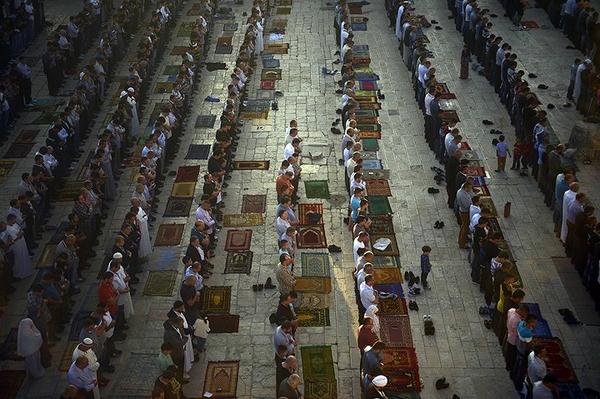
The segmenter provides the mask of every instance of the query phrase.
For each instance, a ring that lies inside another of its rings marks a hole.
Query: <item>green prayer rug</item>
[[[337,390],[337,381],[333,379],[322,380],[324,379],[307,380],[305,377],[304,384],[304,399],[338,399]]]
[[[305,181],[305,190],[307,198],[319,198],[328,199],[330,196],[328,184],[327,180],[315,180],[313,181]]]
[[[319,327],[330,326],[329,308],[317,309],[309,309],[305,308],[303,309],[299,309],[295,312],[299,321],[299,325],[302,327]]]
[[[377,139],[363,139],[361,141],[363,148],[364,151],[377,151],[379,150],[379,146],[378,141]]]
[[[330,277],[330,268],[329,253],[310,253],[304,252],[301,254],[302,274],[303,277]]]
[[[318,379],[320,380],[335,379],[335,376],[331,346],[327,345],[320,345],[318,346],[301,346],[302,365],[304,378],[305,380]]]
[[[172,296],[176,281],[177,275],[177,271],[150,271],[146,283],[144,287],[143,295],[148,296],[164,296],[168,297]]]
[[[178,75],[180,69],[180,65],[166,65],[163,71],[163,75]]]
[[[369,213],[377,215],[388,214],[392,213],[391,207],[389,203],[388,197],[384,196],[369,196],[367,197],[369,204]]]
[[[36,119],[29,123],[29,124],[38,125],[48,125],[56,121],[56,120],[60,115],[60,113],[56,112],[48,112],[46,111],[41,113]]]

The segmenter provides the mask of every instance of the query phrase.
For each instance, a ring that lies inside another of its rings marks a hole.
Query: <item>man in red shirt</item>
[[[284,196],[287,196],[291,198],[294,191],[294,187],[291,181],[293,177],[293,172],[289,171],[277,177],[276,182],[276,190],[278,197],[278,202],[281,203],[280,199]]]
[[[107,271],[103,274],[103,278],[98,287],[98,297],[100,303],[106,304],[112,317],[116,319],[118,312],[118,291],[114,288],[112,283],[113,277],[113,273]]]

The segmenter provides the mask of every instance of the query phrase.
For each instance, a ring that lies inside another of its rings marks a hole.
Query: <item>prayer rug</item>
[[[299,292],[311,292],[323,294],[329,294],[332,289],[331,278],[311,277],[296,277],[296,283],[294,289]]]
[[[198,16],[202,15],[201,10],[201,4],[197,3],[198,4],[193,4],[191,9],[189,10],[188,11],[186,15],[189,16]]]
[[[375,96],[365,96],[361,97],[357,97],[356,100],[360,103],[358,104],[369,103],[377,103],[378,101],[377,97]]]
[[[216,120],[216,115],[199,115],[196,119],[195,126],[193,127],[198,128],[213,128],[214,125]]]
[[[153,268],[157,270],[172,270],[178,267],[180,262],[180,257],[178,252],[176,248],[165,247],[167,248],[158,249],[154,252],[155,256],[153,264]]]
[[[34,143],[37,136],[39,132],[39,130],[35,129],[23,129],[16,138],[15,141],[17,143]]]
[[[113,382],[115,391],[119,393],[114,397],[139,398],[147,398],[151,397],[156,377],[161,373],[156,367],[156,355],[153,351],[148,353],[130,353],[127,359],[128,364],[136,366],[130,367],[126,367],[119,371],[115,376],[117,381]],[[162,327],[163,320],[152,323],[145,324],[146,330],[158,329]],[[144,350],[152,350],[145,346]],[[103,395],[108,396],[112,397],[112,395]]]
[[[364,151],[378,151],[379,147],[378,140],[374,139],[363,139],[365,140],[361,140],[362,146]]]
[[[240,114],[240,119],[252,120],[253,119],[267,119],[268,117],[269,112],[270,111],[267,110],[263,111],[241,111]]]
[[[180,26],[180,27],[177,33],[177,37],[190,37],[192,31],[195,24],[194,22],[183,22]]]
[[[278,15],[290,15],[291,11],[291,8],[289,7],[278,7],[276,10],[275,14]]]
[[[374,169],[383,169],[383,165],[381,160],[377,159],[373,159],[369,160],[363,160],[362,167],[363,165],[363,169],[367,169],[371,170]]]
[[[383,215],[378,216],[371,216],[371,224],[369,228],[369,233],[374,234],[393,235],[395,231],[394,232],[393,220],[391,216]]]
[[[258,161],[233,161],[233,170],[269,170],[270,164],[270,160],[260,160]]]
[[[192,144],[188,147],[188,151],[185,157],[185,159],[205,160],[209,158],[210,150],[211,146],[203,144]]]
[[[578,383],[578,380],[568,356],[565,351],[561,339],[554,337],[556,338],[534,338],[531,345],[540,345],[546,349],[546,356],[545,360],[548,373],[552,373],[557,379],[559,383]]]
[[[304,226],[299,226],[298,231],[297,248],[302,249],[327,248],[327,242],[324,227],[323,225],[306,225]]]
[[[154,246],[176,246],[180,244],[185,225],[183,224],[161,224],[157,232]]]
[[[511,260],[514,264],[515,260],[509,245],[508,244],[505,240],[500,240],[497,242],[497,246],[500,251],[508,252],[509,258]]]
[[[231,36],[222,36],[217,39],[217,41],[216,45],[219,46],[231,46],[233,37]]]
[[[84,323],[90,316],[93,311],[91,310],[81,310],[75,314],[72,320],[68,338],[69,341],[79,341],[79,336],[83,327],[84,327]]]
[[[446,83],[440,82],[438,82],[435,87],[437,92],[440,93],[448,93],[450,92],[448,87]]]
[[[328,308],[321,309],[299,309],[295,312],[299,321],[299,325],[302,327],[319,327],[330,326],[330,317]]]
[[[281,69],[263,69],[261,73],[261,80],[267,80],[271,81],[276,80],[281,80],[282,78],[282,73]]]
[[[481,160],[480,156],[473,150],[467,150],[462,152],[461,159],[466,159],[470,161],[479,160]]]
[[[0,180],[3,179],[9,175],[13,168],[16,162],[17,161],[7,160],[0,160]]]
[[[237,398],[237,387],[239,371],[239,361],[219,361],[217,362],[209,361],[207,367],[204,382],[203,392],[210,392],[215,399],[233,398]]]
[[[399,267],[379,267],[375,268],[373,274],[376,284],[385,284],[402,283],[403,281],[400,271]]]
[[[323,212],[323,203],[301,203],[298,207],[298,216],[300,225],[306,225],[323,224],[323,218],[322,220]]]
[[[208,315],[207,317],[209,321],[210,329],[210,334],[219,333],[235,333],[239,332],[239,323],[240,317],[239,315],[223,314],[217,315]]]
[[[356,72],[355,75],[356,80],[361,81],[375,81],[379,80],[379,76],[374,73],[366,72]]]
[[[409,315],[387,315],[380,317],[380,332],[382,341],[389,347],[413,348],[413,344],[410,323]]]
[[[327,345],[309,346],[302,345],[300,348],[302,363],[303,377],[308,380],[311,379],[328,380],[335,379],[335,375],[333,363],[333,357],[331,347]]]
[[[354,14],[355,15],[364,13],[362,11],[362,6],[360,5],[352,5],[354,6],[349,6],[349,8],[350,14]]]
[[[359,22],[361,23],[352,23],[351,26],[353,31],[366,31],[367,29],[367,24],[363,22]]]
[[[384,366],[382,370],[388,378],[388,383],[386,386],[386,392],[395,393],[403,393],[408,390],[413,391],[421,391],[422,387],[418,370],[418,368],[412,369],[392,369]],[[419,399],[420,396],[416,395]]]
[[[249,275],[251,270],[253,257],[253,251],[242,251],[240,252],[228,252],[226,260],[224,274],[245,274]]]
[[[415,348],[408,346],[409,347],[391,348],[387,348],[383,350],[383,355],[382,362],[386,368],[394,370],[405,369],[413,370],[418,368],[418,361]]]
[[[358,135],[361,140],[368,139],[381,139],[382,135],[381,136],[381,131],[360,131]]]
[[[200,166],[196,165],[197,166],[182,166],[178,168],[175,182],[196,182],[198,178],[200,171]]]
[[[246,227],[264,225],[264,218],[262,213],[243,213],[241,214],[227,214],[223,216],[223,227]]]
[[[162,74],[165,75],[176,75],[178,74],[180,69],[180,65],[166,65],[164,69]]]
[[[170,197],[193,197],[195,192],[196,182],[184,182],[174,183],[172,189]]]
[[[472,185],[477,187],[486,185],[486,182],[485,177],[481,176],[474,176],[476,177],[472,177],[472,183],[474,184]]]
[[[271,100],[265,99],[251,99],[245,101],[244,105],[242,106],[243,112],[253,113],[252,112],[268,115],[268,112],[271,106]]]
[[[480,198],[480,202],[481,214],[487,217],[498,217],[498,213],[497,211],[494,203],[492,197],[485,196],[481,196]]]
[[[305,189],[305,193],[307,198],[319,198],[328,199],[330,196],[328,184],[327,180],[315,180],[311,181],[304,181]]]
[[[357,118],[372,117],[378,117],[379,115],[378,111],[376,110],[359,109],[355,111],[355,114]]]
[[[301,254],[302,276],[305,277],[330,277],[330,268],[329,253],[315,253],[303,252]]]
[[[360,81],[359,84],[359,89],[362,90],[367,90],[372,91],[380,89],[378,87],[378,86],[377,82],[371,81]]]
[[[325,294],[310,292],[297,292],[298,296],[294,304],[295,308],[304,309],[320,309],[329,308],[330,304],[329,295]]]
[[[527,29],[535,29],[539,28],[539,26],[537,22],[532,20],[524,20],[526,21],[521,21],[521,26],[522,26]]]
[[[375,255],[392,256],[400,256],[399,250],[396,239],[395,234],[370,234],[370,238],[371,242],[372,250]],[[388,239],[392,242],[383,250],[375,249],[374,244],[381,239]]]
[[[395,300],[393,299],[381,299],[378,305],[380,311],[380,315],[408,315],[408,311],[405,299],[403,298],[399,298]],[[382,287],[388,286],[386,285],[375,285],[374,288],[378,290]],[[394,286],[400,286],[402,285],[396,284]]]
[[[292,0],[278,0],[277,2],[276,0],[276,5],[279,6],[292,6]]]
[[[175,287],[178,272],[174,270],[169,271],[150,271],[143,291],[143,296],[163,296],[168,297],[173,295],[173,290]]]
[[[533,337],[540,338],[550,338],[552,337],[552,333],[548,323],[546,320],[538,318],[536,325],[536,326],[533,331]]]
[[[201,302],[201,308],[205,313],[218,314],[222,313],[227,314],[229,313],[231,300],[231,286],[211,286],[209,287],[204,287],[201,292],[202,297]]]
[[[275,33],[284,34],[286,30],[287,24],[287,20],[285,19],[273,19],[271,23],[271,27],[269,31],[269,33]]]
[[[80,193],[81,189],[84,185],[80,182],[75,181],[71,182],[67,182],[65,186],[58,190],[56,198],[56,202],[70,202],[74,200]]]
[[[157,82],[153,92],[155,94],[161,94],[170,93],[173,89],[173,83],[169,82]]]
[[[438,115],[440,119],[444,122],[448,122],[449,125],[454,125],[458,122],[460,122],[460,120],[456,111],[454,110],[447,110],[445,111],[440,111]]]
[[[223,32],[233,32],[238,30],[238,23],[228,23],[223,25]]]
[[[264,59],[262,60],[263,68],[279,68],[280,64],[280,61],[277,59]]]
[[[266,209],[266,195],[242,195],[242,202],[241,213],[264,213]]]
[[[274,90],[275,88],[275,80],[262,80],[260,83],[260,90]]]
[[[357,127],[359,130],[367,132],[370,131],[374,132],[381,131],[381,125],[378,123],[366,123],[362,124],[357,124]]]
[[[380,179],[386,180],[390,180],[390,170],[386,169],[363,169],[363,179],[365,180]]]
[[[63,353],[58,365],[58,370],[62,372],[67,372],[72,364],[73,363],[72,359],[74,350],[79,344],[79,338],[75,341],[68,341],[64,352]]]
[[[464,170],[466,175],[469,176],[485,176],[485,171],[483,167],[474,166],[468,165],[470,166],[466,166]]]
[[[8,150],[4,156],[4,158],[24,158],[28,156],[35,144],[33,143],[23,143],[15,142],[10,146]]]
[[[389,184],[387,180],[379,179],[372,179],[367,181],[366,182],[368,195],[387,196],[391,196],[391,190]]]
[[[324,379],[320,380],[316,379],[312,380],[307,380],[305,377],[304,382],[304,399],[338,399],[337,388],[337,381],[334,379]]]
[[[224,249],[226,251],[249,251],[251,244],[252,230],[229,230],[227,233],[226,243]]]
[[[498,233],[504,240],[504,237],[497,218],[488,218],[488,227],[489,233],[487,234]]]
[[[401,266],[401,264],[399,256],[374,256],[373,263],[374,267],[397,267]]]
[[[448,100],[457,99],[456,95],[453,93],[440,93],[440,99]]]
[[[52,267],[56,258],[56,252],[57,244],[46,244],[36,264],[36,268],[40,269],[45,268]],[[59,241],[60,242],[64,236],[64,234]]]
[[[165,217],[188,217],[190,214],[190,209],[192,204],[193,198],[188,198],[170,197],[168,200],[165,211],[163,215]]]
[[[288,54],[289,47],[289,43],[270,43],[265,46],[265,49],[263,53],[272,54]]]
[[[56,120],[60,115],[60,113],[56,112],[52,112],[44,111],[35,119],[31,122],[28,124],[39,125],[48,125],[56,121]]]
[[[398,297],[403,298],[404,296],[402,285],[401,283],[392,283],[388,284],[374,284],[377,286],[377,290],[381,292],[384,292],[396,294]]]
[[[393,213],[387,197],[385,196],[368,196],[367,198],[369,203],[368,205],[369,213],[377,215],[383,215]]]
[[[217,46],[215,50],[215,54],[232,54],[233,50],[233,46],[229,45],[224,45],[220,46]]]
[[[478,195],[487,196],[491,196],[491,194],[487,185],[482,185],[484,186],[474,186],[474,192]]]
[[[226,70],[227,68],[227,64],[222,62],[206,62],[205,66],[207,71],[210,72],[218,70]]]

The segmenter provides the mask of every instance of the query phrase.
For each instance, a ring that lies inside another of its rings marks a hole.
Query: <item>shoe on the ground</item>
[[[276,287],[276,286],[272,284],[272,280],[271,277],[268,277],[264,285],[264,288],[267,289],[275,289]]]
[[[436,194],[440,192],[440,190],[434,187],[429,187],[427,191],[428,191],[429,194]]]
[[[487,329],[491,329],[493,325],[493,324],[492,320],[484,320],[484,325]]]
[[[447,382],[446,382],[445,378],[441,378],[441,379],[436,380],[435,386],[437,390],[440,390],[448,388],[451,385]]]

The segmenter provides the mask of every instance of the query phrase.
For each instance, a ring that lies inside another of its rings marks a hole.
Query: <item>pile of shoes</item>
[[[433,324],[432,316],[430,315],[425,315],[423,316],[424,324],[424,332],[426,336],[430,336],[435,334],[435,328]]]
[[[450,384],[447,382],[445,377],[441,377],[443,378],[437,379],[435,385],[437,390],[440,390],[448,388]]]
[[[268,277],[265,283],[266,284],[260,284],[262,283],[252,285],[252,290],[256,292],[259,291],[263,291],[263,289],[275,289],[276,287],[277,286],[273,284],[272,281],[271,277]]]
[[[409,287],[408,294],[409,296],[413,297],[420,294],[422,289],[418,286],[420,282],[420,278],[414,275],[415,274],[411,271],[406,271],[404,275],[405,281],[407,281],[408,287]]]
[[[563,316],[563,319],[567,324],[572,325],[578,325],[582,324],[575,316],[571,310],[566,308],[562,308],[557,311]]]
[[[434,229],[442,229],[445,225],[443,221],[437,220],[434,225]]]
[[[433,178],[437,185],[441,185],[442,181],[446,181],[445,171],[443,169],[433,166],[432,165],[431,170],[435,172],[436,175]]]
[[[419,309],[417,302],[413,300],[410,300],[408,306],[409,309],[411,310],[418,311]]]

